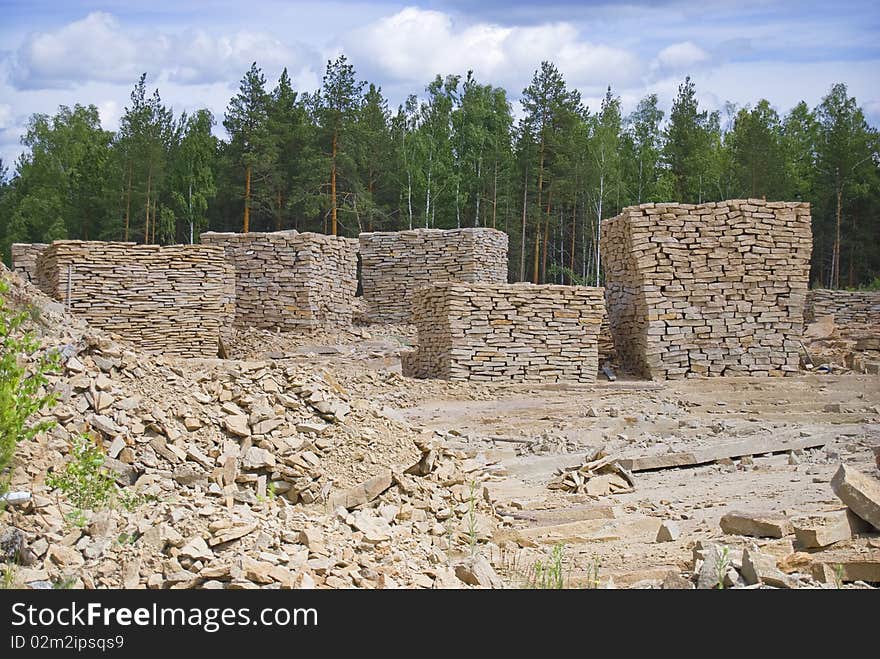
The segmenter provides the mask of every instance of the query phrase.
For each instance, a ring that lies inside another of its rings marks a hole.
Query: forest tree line
[[[273,89],[254,62],[221,118],[204,109],[176,116],[155,90],[149,94],[144,73],[135,84],[117,132],[103,130],[95,105],[61,106],[56,115],[33,114],[21,142],[27,148],[11,171],[0,161],[0,239],[7,263],[12,242],[48,242],[55,239],[119,240],[163,244],[197,242],[200,231],[267,231],[291,229],[355,236],[362,231],[491,226],[509,233],[511,280],[592,284],[601,280],[597,245],[601,219],[614,216],[625,206],[653,201],[706,202],[739,197],[811,202],[814,244],[811,278],[815,286],[850,287],[865,285],[880,275],[880,138],[844,84],[836,84],[814,109],[802,101],[782,117],[766,99],[746,108],[727,103],[722,111],[702,110],[691,78],[685,78],[667,116],[653,93],[642,99],[631,114],[623,116],[620,101],[610,87],[598,108],[589,108],[551,62],[543,62],[520,97],[522,117],[516,120],[506,90],[478,81],[472,74],[439,76],[393,111],[379,86],[360,81],[352,64],[343,56],[328,63],[320,90],[298,94],[285,69]],[[214,136],[217,121],[225,128],[226,140]]]

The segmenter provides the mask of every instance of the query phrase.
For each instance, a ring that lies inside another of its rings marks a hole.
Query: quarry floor
[[[843,508],[828,483],[841,461],[876,475],[872,447],[880,445],[880,376],[806,374],[787,378],[729,378],[691,379],[658,383],[622,378],[610,383],[603,376],[593,385],[488,385],[401,378],[398,350],[414,341],[411,327],[379,328],[369,326],[357,333],[282,346],[256,339],[238,358],[271,358],[273,349],[323,367],[351,393],[383,402],[386,415],[405,419],[418,428],[444,434],[451,445],[465,450],[478,461],[498,463],[496,480],[485,482],[483,492],[512,523],[495,542],[517,548],[495,559],[506,578],[515,581],[521,573],[522,547],[531,548],[530,557],[562,544],[571,585],[584,585],[588,582],[631,586],[661,579],[670,571],[690,569],[695,542],[709,540],[737,549],[748,542],[781,557],[793,552],[791,541],[724,536],[718,519],[728,511],[779,511],[792,516],[821,513]],[[595,498],[547,488],[558,468],[580,464],[588,450],[602,446],[607,454],[622,457],[657,455],[745,440],[767,441],[807,437],[828,440],[823,447],[694,466],[636,473],[634,492]],[[671,520],[681,533],[676,540],[657,542],[658,526]]]

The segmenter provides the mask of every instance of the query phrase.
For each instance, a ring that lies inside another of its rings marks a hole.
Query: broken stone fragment
[[[486,558],[482,556],[476,556],[456,565],[454,569],[456,577],[462,582],[469,585],[495,589],[503,588],[503,582]]]
[[[179,551],[178,556],[188,558],[194,561],[200,560],[207,561],[214,558],[214,553],[208,546],[205,540],[197,534],[188,540]]]
[[[224,418],[224,427],[231,433],[239,437],[247,437],[251,435],[251,432],[247,417],[243,415],[231,415]]]
[[[876,529],[880,531],[880,481],[849,466],[841,464],[831,481],[831,486],[834,492],[851,511],[870,524]]]
[[[385,469],[375,476],[361,483],[341,492],[333,492],[329,497],[330,506],[334,509],[340,506],[351,509],[369,502],[391,487],[392,481],[392,473],[391,469]]]
[[[354,529],[363,533],[364,539],[367,543],[376,544],[385,541],[390,540],[392,531],[390,526],[386,520],[379,516],[368,510],[363,510],[355,512],[351,525]]]
[[[245,453],[242,462],[243,468],[247,470],[254,470],[270,468],[274,468],[276,464],[275,456],[268,450],[257,447],[250,447]]]
[[[657,542],[668,542],[677,540],[680,536],[681,532],[679,525],[675,522],[667,519],[661,526],[657,535]]]
[[[748,584],[753,585],[761,583],[778,588],[797,588],[797,581],[780,570],[774,557],[757,551],[753,549],[746,548],[743,552],[742,574]]]
[[[722,517],[720,521],[721,530],[727,534],[760,537],[782,538],[793,533],[793,528],[789,519],[784,515],[777,513],[743,512],[729,512]]]

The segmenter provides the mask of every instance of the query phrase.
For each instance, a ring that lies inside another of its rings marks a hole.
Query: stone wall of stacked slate
[[[410,302],[413,292],[422,286],[441,281],[455,281],[501,284],[507,283],[507,262],[508,238],[506,233],[489,228],[468,228],[450,230],[424,229],[396,232],[360,233],[361,277],[363,293],[369,322],[410,322]]]
[[[654,379],[725,375],[777,375],[797,372],[811,249],[810,207],[807,203],[773,202],[751,199],[694,205],[678,204],[645,204],[626,208],[621,214],[602,223],[601,251],[605,276],[606,302],[618,360],[625,370]]]
[[[25,279],[32,283],[36,283],[36,265],[38,257],[46,248],[49,244],[39,243],[15,243],[11,245],[11,257],[12,271],[18,274]]]
[[[232,266],[227,264],[221,248],[197,245],[160,246],[113,242],[57,241],[47,247],[37,260],[37,283],[44,292],[60,301],[73,313],[82,317],[92,326],[118,335],[125,341],[146,352],[170,354],[187,357],[216,357],[234,315],[234,274]]]
[[[492,381],[560,381],[595,382],[598,365],[598,335],[604,312],[604,294],[602,288],[550,285],[443,282],[420,288],[412,297],[413,319],[418,331],[418,349],[402,354],[403,374],[412,377],[433,377],[457,380]]]
[[[824,316],[833,316],[837,331],[843,338],[861,338],[868,335],[875,336],[880,335],[880,291],[850,291],[819,289],[808,291],[804,315],[806,324]]]
[[[284,231],[269,233],[221,233],[207,232],[200,235],[203,244],[224,247],[228,261],[234,266],[236,283],[236,326],[253,327],[285,331],[300,331],[332,326],[348,326],[352,323],[353,303],[357,288],[357,240],[321,234]]]

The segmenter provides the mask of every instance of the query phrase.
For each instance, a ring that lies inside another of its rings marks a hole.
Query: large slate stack
[[[37,283],[44,292],[60,301],[73,313],[81,316],[92,326],[118,335],[127,342],[148,353],[162,353],[186,357],[217,357],[220,343],[232,323],[234,311],[234,272],[226,262],[222,248],[196,245],[159,246],[112,242],[56,241],[44,250],[37,262]]]
[[[687,376],[778,375],[797,372],[811,249],[810,207],[808,203],[774,202],[751,199],[694,205],[680,204],[644,204],[627,208],[619,215],[603,222],[601,244],[608,313],[618,359],[625,370],[654,379],[675,379]]]
[[[424,229],[396,232],[361,233],[359,238],[362,267],[361,279],[368,317],[371,322],[410,322],[410,300],[414,291],[425,285],[442,281],[454,281],[502,284],[507,282],[507,260],[508,238],[506,233],[489,228],[467,228],[450,230]]]
[[[857,338],[880,335],[880,291],[852,291],[817,289],[808,291],[804,315],[805,323],[810,323],[824,316],[832,316],[838,332],[841,336],[848,338]]]
[[[295,231],[266,233],[201,233],[202,244],[221,246],[225,249],[227,260],[234,266],[236,285],[236,324],[240,327],[253,327],[286,331],[300,331],[333,326],[349,326],[352,321],[352,306],[357,288],[357,240],[316,233],[299,233]]]
[[[457,380],[493,381],[563,381],[592,382],[596,380],[598,361],[598,335],[604,312],[603,288],[552,285],[512,284],[476,284],[456,282],[443,282],[418,289],[412,297],[413,319],[418,331],[418,349],[402,354],[403,374],[412,377],[433,377]]]
[[[38,257],[46,248],[49,244],[39,243],[13,243],[11,246],[11,258],[12,270],[31,283],[36,283],[36,266]]]

